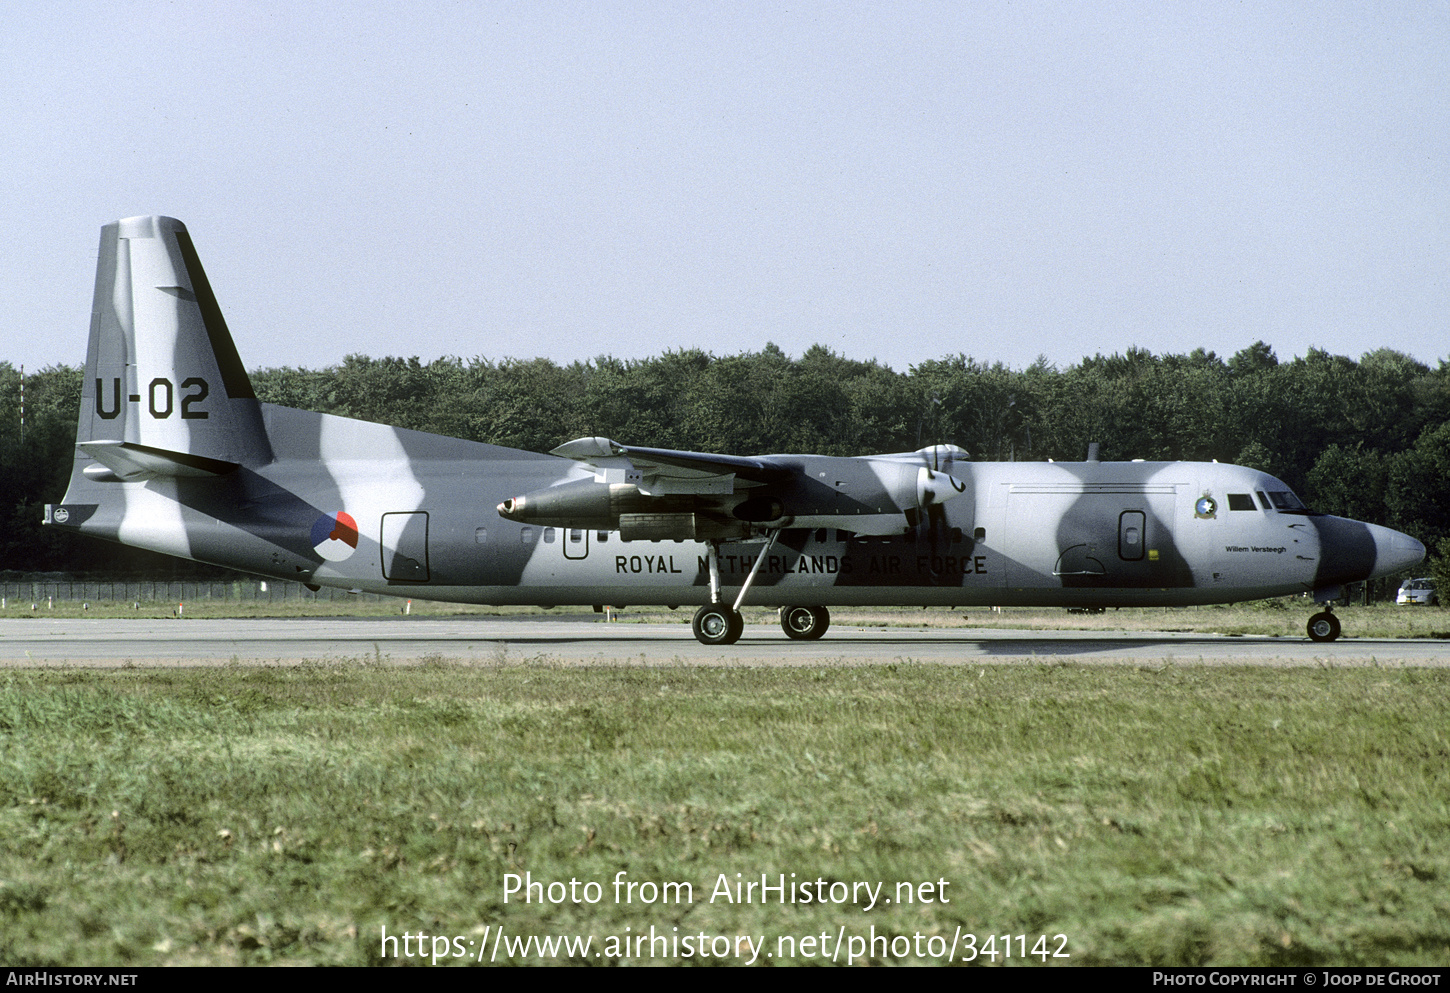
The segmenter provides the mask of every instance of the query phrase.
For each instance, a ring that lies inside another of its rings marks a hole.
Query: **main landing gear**
[[[1328,608],[1327,609],[1310,617],[1307,626],[1308,637],[1314,642],[1332,642],[1340,636],[1341,626],[1339,620]]]
[[[706,645],[727,645],[735,643],[743,632],[744,621],[740,613],[726,604],[712,603],[698,609],[692,621],[692,629],[697,640]]]
[[[739,608],[765,557],[764,551],[758,556],[733,605],[727,605],[721,601],[719,567],[719,541],[711,541],[708,546],[707,557],[709,572],[710,602],[698,609],[692,621],[692,629],[697,640],[706,645],[729,645],[735,643],[743,632],[743,619],[739,612]],[[773,531],[765,545],[765,553],[773,546],[779,531]]]
[[[711,541],[707,553],[710,587],[710,602],[697,610],[692,621],[693,634],[702,644],[714,646],[734,644],[742,635],[744,624],[740,609],[748,591],[779,534],[779,529],[770,532],[764,548],[757,557],[733,604],[729,605],[721,602],[719,568],[719,542]],[[825,607],[797,607],[785,607],[781,613],[781,627],[789,638],[800,640],[813,640],[821,637],[829,625],[829,613]]]
[[[744,621],[740,613],[727,604],[706,604],[698,609],[692,621],[692,629],[697,640],[706,645],[727,645],[735,643],[743,632]],[[788,637],[795,640],[813,640],[821,638],[829,627],[830,619],[828,608],[793,606],[782,609],[780,617],[781,628]]]
[[[814,607],[793,606],[783,608],[780,615],[780,622],[785,634],[791,639],[802,640],[815,640],[823,636],[829,625],[829,611],[824,607]]]

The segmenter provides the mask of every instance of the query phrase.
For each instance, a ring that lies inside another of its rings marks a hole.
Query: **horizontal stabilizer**
[[[100,463],[86,470],[87,475],[99,481],[113,480],[130,481],[157,478],[203,478],[224,475],[238,469],[238,464],[189,453],[169,451],[122,441],[89,441],[78,443],[77,448]]]

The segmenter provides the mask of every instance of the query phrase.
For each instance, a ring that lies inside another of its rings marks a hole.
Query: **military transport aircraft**
[[[829,605],[1027,605],[1089,608],[1202,604],[1306,593],[1326,604],[1348,583],[1394,574],[1421,561],[1425,549],[1416,539],[1386,528],[1311,512],[1277,478],[1229,464],[1172,462],[980,463],[950,444],[908,453],[855,457],[700,454],[581,438],[543,455],[258,402],[185,226],[173,218],[137,217],[108,224],[102,232],[74,468],[64,502],[46,507],[46,524],[263,576],[400,596],[480,604],[699,605],[692,627],[701,643],[727,645],[741,637],[743,602],[778,607],[786,636],[811,640],[826,632]],[[1337,638],[1340,623],[1327,608],[1308,619],[1309,638]]]

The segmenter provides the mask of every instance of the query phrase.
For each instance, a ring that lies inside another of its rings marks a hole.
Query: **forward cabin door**
[[[1007,536],[1007,588],[1021,590],[1048,588],[1166,588],[1192,585],[1192,578],[1177,547],[1174,533],[1177,493],[1174,485],[1049,485],[1008,485]]]

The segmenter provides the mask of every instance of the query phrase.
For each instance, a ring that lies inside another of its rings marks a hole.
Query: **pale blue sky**
[[[898,369],[959,352],[1021,368],[1042,354],[1058,366],[1137,345],[1162,353],[1207,348],[1226,356],[1262,338],[1284,359],[1315,347],[1353,356],[1386,345],[1431,363],[1450,354],[1450,4],[1426,3],[311,3],[20,2],[9,6],[0,47],[0,215],[11,240],[0,271],[0,358],[30,367],[83,360],[99,226],[120,216],[165,212],[188,224],[247,366],[330,366],[346,354],[586,359],[603,354],[635,359],[689,346],[729,355],[775,342],[794,356],[814,343]]]

